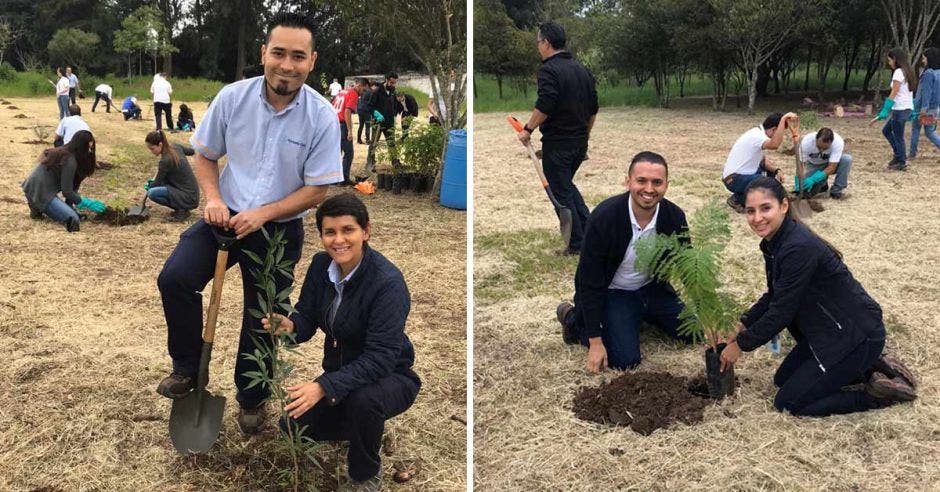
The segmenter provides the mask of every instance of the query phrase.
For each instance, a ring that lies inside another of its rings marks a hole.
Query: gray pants
[[[852,165],[852,156],[844,153],[841,158],[837,166],[834,182],[829,191],[838,193],[844,191],[848,184],[848,178]],[[809,177],[818,170],[824,170],[830,163],[818,164],[807,162],[805,164],[805,176]]]

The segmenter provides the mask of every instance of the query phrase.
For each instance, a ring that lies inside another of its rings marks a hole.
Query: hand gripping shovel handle
[[[535,152],[530,143],[525,145],[531,159],[538,175],[543,188],[548,196],[554,207],[558,210],[566,208],[558,202],[551,190],[548,183]],[[521,122],[513,116],[507,116],[507,121],[517,133],[523,131],[523,126]]]

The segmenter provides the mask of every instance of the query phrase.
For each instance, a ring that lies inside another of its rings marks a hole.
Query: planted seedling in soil
[[[286,242],[283,228],[277,228],[273,235],[261,228],[267,243],[266,253],[264,259],[249,251],[242,251],[261,268],[251,270],[256,286],[260,291],[258,295],[258,308],[250,308],[249,313],[258,320],[267,319],[271,327],[271,332],[261,329],[253,330],[252,340],[255,346],[255,351],[240,356],[257,363],[259,370],[242,373],[250,380],[248,388],[260,385],[269,389],[271,393],[269,400],[273,400],[281,419],[292,424],[286,426],[288,430],[279,433],[279,448],[287,451],[291,460],[291,467],[278,471],[279,485],[290,486],[296,492],[302,484],[309,483],[302,475],[300,464],[303,457],[319,468],[318,459],[314,453],[318,447],[312,440],[304,435],[307,426],[298,428],[284,409],[290,401],[285,385],[293,370],[293,365],[284,358],[286,354],[296,354],[296,334],[279,332],[280,319],[275,314],[289,315],[295,311],[288,300],[293,287],[289,286],[279,292],[276,289],[276,275],[293,281],[293,261],[283,258]]]

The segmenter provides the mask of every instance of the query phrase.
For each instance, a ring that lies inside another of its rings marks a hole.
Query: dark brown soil
[[[109,162],[105,161],[97,161],[96,166],[97,169],[107,170],[112,169],[116,166],[115,165]]]
[[[38,145],[49,145],[49,143],[45,141],[37,140],[29,140],[21,142],[25,144]]]
[[[626,426],[643,435],[648,435],[657,429],[667,427],[677,421],[690,425],[702,421],[704,409],[712,403],[702,377],[697,381],[664,373],[642,372],[629,372],[597,387],[581,387],[576,393],[573,403],[573,411],[578,418],[603,424]]]
[[[95,222],[104,223],[108,225],[118,227],[116,226],[134,225],[139,224],[147,220],[148,217],[144,216],[128,216],[128,209],[124,208],[120,209],[116,209],[111,207],[107,207],[104,212],[95,215],[90,221]]]
[[[21,113],[16,115],[12,118],[24,119],[28,118],[27,116]],[[12,106],[9,106],[10,109],[19,109]]]
[[[10,105],[6,108],[13,110],[18,110],[19,108],[13,105]],[[18,115],[17,117],[19,117]]]
[[[25,130],[29,129],[28,127],[16,126],[18,127],[14,127],[14,130]]]

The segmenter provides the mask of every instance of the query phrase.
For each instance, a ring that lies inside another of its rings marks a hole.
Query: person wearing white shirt
[[[87,131],[91,133],[91,130],[87,123],[81,117],[81,108],[74,104],[69,106],[69,111],[70,115],[62,119],[55,131],[56,137],[54,144],[55,147],[66,145],[71,141],[73,136],[79,131]]]
[[[726,160],[722,176],[722,180],[726,187],[732,194],[727,201],[728,205],[740,214],[744,212],[744,190],[751,181],[765,174],[772,177],[783,183],[783,176],[779,168],[771,164],[766,158],[763,151],[777,149],[782,142],[789,121],[799,117],[793,112],[784,115],[773,113],[767,116],[762,125],[749,130],[739,137],[733,146]]]
[[[844,139],[829,128],[824,127],[803,137],[800,146],[800,158],[804,165],[804,174],[802,183],[802,189],[806,190],[808,197],[829,190],[830,198],[839,199],[844,198],[844,191],[848,183],[848,177],[852,164],[852,157],[844,152]],[[835,173],[836,177],[831,190],[828,185],[828,177]],[[795,192],[799,192],[801,188],[801,183],[794,177]]]
[[[69,96],[69,79],[63,75],[62,68],[57,68],[56,72],[58,79],[56,83],[51,82],[55,87],[60,120],[68,116]]]
[[[331,98],[331,100],[336,97],[343,88],[341,84],[338,81],[338,79],[334,78],[332,83],[329,85],[329,89]]]
[[[96,107],[99,102],[102,98],[106,104],[106,112],[109,113],[112,105],[112,87],[103,83],[98,85],[95,89],[95,100],[92,107],[91,111],[95,112]]]
[[[153,102],[156,121],[156,131],[162,130],[161,114],[165,114],[166,123],[169,130],[173,130],[172,113],[172,105],[170,101],[170,95],[172,92],[172,86],[166,79],[163,73],[154,74],[154,79],[152,84],[150,90],[153,95]]]
[[[893,158],[888,165],[888,169],[892,170],[905,171],[907,167],[906,147],[904,140],[905,125],[910,116],[913,109],[913,93],[916,89],[918,80],[913,69],[909,63],[907,54],[902,48],[894,48],[887,53],[887,64],[893,72],[891,83],[891,91],[879,114],[869,122],[869,126],[880,120],[887,120],[881,131],[892,147]]]

